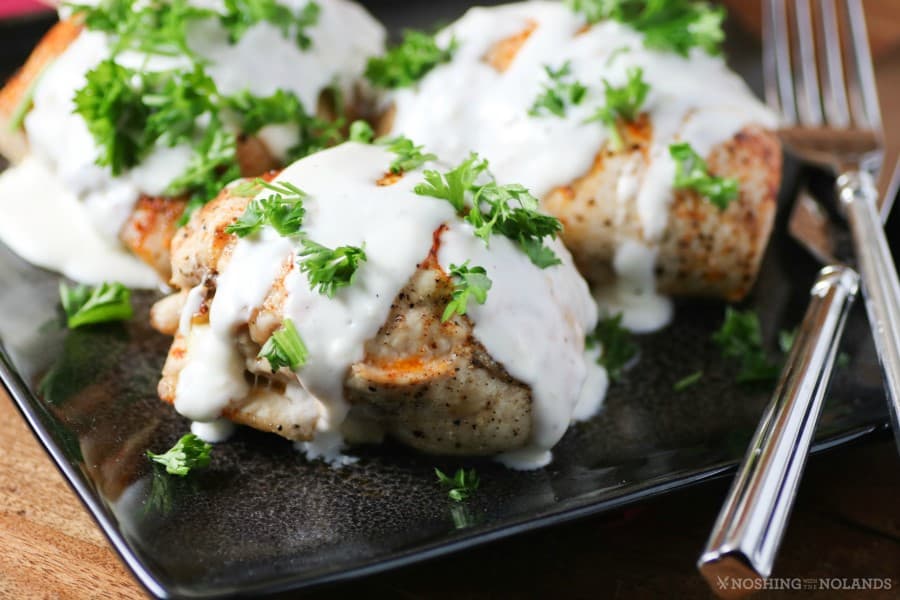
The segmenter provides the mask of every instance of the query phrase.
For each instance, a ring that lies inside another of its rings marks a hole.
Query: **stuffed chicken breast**
[[[499,185],[489,176],[485,162],[473,156],[453,168],[438,165],[412,144],[386,147],[350,142],[299,160],[272,179],[233,185],[197,212],[174,239],[172,257],[173,284],[180,290],[153,307],[153,325],[175,337],[159,387],[161,397],[190,419],[207,424],[223,418],[304,442],[313,455],[331,455],[345,442],[376,441],[386,434],[424,452],[464,455],[503,454],[511,465],[543,465],[575,415],[588,418],[599,405],[605,389],[605,373],[585,351],[585,337],[597,320],[595,303],[564,246],[555,238],[559,222],[537,210],[537,201],[520,185]]]
[[[48,33],[19,73],[0,92],[0,127],[9,133],[0,140],[0,150],[18,166],[0,176],[0,239],[29,261],[89,283],[114,279],[135,287],[153,287],[169,279],[171,237],[189,212],[213,197],[224,184],[240,176],[257,175],[340,140],[344,113],[353,114],[360,99],[358,84],[367,55],[381,51],[384,29],[358,5],[347,0],[279,0],[260,13],[241,12],[241,3],[114,0],[61,8],[61,22]]]
[[[702,3],[534,2],[473,9],[436,36],[427,68],[405,63],[403,45],[384,56],[368,76],[385,90],[381,133],[407,135],[447,160],[459,160],[473,149],[483,154],[500,180],[520,181],[541,198],[543,207],[564,223],[563,239],[606,310],[625,313],[625,323],[634,329],[654,329],[669,320],[670,304],[655,293],[740,299],[751,289],[771,230],[781,172],[781,149],[772,130],[776,120],[716,54],[722,14]],[[399,70],[405,77],[386,76]]]

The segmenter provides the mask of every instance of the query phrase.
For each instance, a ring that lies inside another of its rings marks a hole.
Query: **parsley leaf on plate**
[[[147,455],[152,461],[164,466],[168,474],[184,477],[194,468],[202,468],[209,465],[212,446],[192,433],[188,433],[178,440],[173,447],[163,454],[156,454],[148,450]]]
[[[623,315],[619,313],[613,316],[607,316],[600,319],[595,328],[586,338],[586,348],[590,349],[600,345],[601,353],[596,362],[606,369],[611,380],[616,381],[620,379],[626,366],[637,356],[638,348],[634,342],[631,333],[622,326]]]
[[[133,315],[130,290],[120,283],[103,283],[94,288],[83,285],[69,287],[64,283],[60,283],[59,289],[62,306],[67,317],[67,327],[73,329],[86,325],[130,319]]]
[[[737,179],[713,176],[709,173],[707,164],[688,143],[677,143],[669,146],[670,154],[676,163],[676,172],[674,184],[675,189],[692,189],[707,198],[710,202],[721,210],[725,210],[732,200],[736,199],[739,194],[739,183]]]
[[[365,72],[366,78],[375,86],[390,89],[409,87],[421,79],[435,67],[451,60],[457,48],[457,44],[454,39],[444,48],[439,47],[433,35],[413,30],[406,30],[403,34],[402,42],[380,57],[369,58]]]
[[[452,478],[447,475],[437,468],[435,468],[435,473],[438,479],[439,484],[448,489],[448,497],[456,502],[463,502],[469,498],[478,488],[480,484],[480,479],[474,469],[466,470],[462,469],[458,469]]]
[[[441,320],[445,322],[451,319],[454,314],[462,316],[466,314],[470,297],[480,304],[484,304],[487,298],[487,294],[493,283],[488,277],[484,268],[479,266],[469,268],[469,260],[460,265],[450,264],[450,275],[454,282],[454,288],[451,301],[446,307]]]
[[[286,318],[281,327],[273,333],[260,350],[258,357],[267,360],[273,373],[284,366],[293,371],[305,364],[308,357],[308,351],[300,335],[291,319]]]
[[[713,336],[713,341],[718,344],[724,357],[737,359],[740,365],[740,370],[737,376],[738,383],[751,383],[771,380],[778,376],[779,367],[769,360],[762,346],[762,339],[761,328],[758,316],[751,310],[741,311],[727,306],[724,321],[721,327]]]

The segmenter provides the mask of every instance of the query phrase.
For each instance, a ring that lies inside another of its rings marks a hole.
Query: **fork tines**
[[[765,91],[768,104],[780,112],[785,126],[822,127],[837,129],[854,128],[881,132],[881,117],[863,9],[861,0],[765,0],[763,17]]]

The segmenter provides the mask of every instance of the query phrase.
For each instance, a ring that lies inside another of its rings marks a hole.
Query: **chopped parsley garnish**
[[[262,347],[257,357],[267,359],[273,373],[284,367],[294,371],[305,364],[308,357],[308,351],[300,335],[291,319],[285,318],[281,328],[275,331]]]
[[[145,80],[133,70],[119,65],[109,59],[100,63],[86,75],[86,85],[77,91],[74,97],[75,112],[83,118],[88,129],[99,147],[100,153],[96,161],[98,165],[109,167],[113,175],[119,175],[125,170],[137,164],[150,151],[146,131],[151,109],[143,103]]]
[[[724,36],[722,25],[725,15],[725,9],[706,2],[694,0],[566,0],[570,7],[575,11],[583,14],[590,23],[611,19],[628,25],[644,34],[644,44],[649,48],[671,51],[686,56],[691,48],[698,47],[710,54],[719,54]]]
[[[450,275],[454,283],[454,287],[451,300],[446,307],[442,316],[442,323],[450,320],[455,314],[462,316],[467,314],[468,304],[470,297],[480,304],[484,304],[487,298],[487,294],[493,283],[488,277],[484,268],[479,266],[469,268],[469,260],[460,265],[450,264]]]
[[[673,390],[676,392],[682,392],[699,382],[703,376],[703,371],[698,371],[686,376],[678,381],[673,385]]]
[[[192,433],[188,433],[179,439],[173,447],[163,454],[156,454],[148,450],[146,455],[154,462],[164,466],[169,474],[185,477],[192,469],[208,467],[212,446]]]
[[[737,199],[739,192],[739,183],[737,179],[713,176],[709,173],[707,164],[694,150],[687,142],[669,145],[670,156],[676,161],[676,171],[674,183],[675,189],[691,189],[708,199],[711,203],[721,210],[725,210],[733,199]]]
[[[273,124],[297,123],[302,121],[307,117],[301,102],[294,93],[278,89],[272,95],[264,97],[257,96],[246,90],[225,99],[225,106],[239,114],[241,118],[242,131],[252,136],[265,126]]]
[[[414,190],[416,194],[447,200],[459,214],[468,220],[475,228],[475,234],[488,244],[491,234],[502,235],[517,243],[535,265],[543,269],[560,263],[559,257],[542,241],[547,237],[554,239],[562,229],[561,221],[538,211],[539,201],[519,184],[501,185],[492,180],[482,184],[475,184],[483,175],[488,175],[488,163],[474,153],[457,167],[444,173],[426,169],[424,173],[425,182],[417,185]]]
[[[209,125],[201,142],[197,145],[184,173],[171,182],[167,190],[171,195],[189,194],[189,201],[179,224],[185,224],[195,210],[213,198],[229,183],[239,178],[241,174],[237,159],[237,137],[214,119]]]
[[[466,202],[466,194],[474,189],[475,183],[483,173],[487,172],[488,164],[486,160],[480,159],[478,155],[473,153],[468,158],[455,168],[442,174],[433,170],[425,170],[424,175],[425,183],[418,184],[415,188],[416,194],[447,200],[460,215],[467,211]]]
[[[113,55],[128,49],[146,53],[171,56],[192,55],[187,39],[187,28],[192,20],[215,18],[218,14],[211,10],[193,6],[189,0],[150,0],[138,3],[133,0],[103,0],[95,5],[83,4],[69,4],[75,14],[83,15],[87,29],[105,32],[111,36]]]
[[[396,159],[391,163],[390,168],[391,173],[400,174],[414,170],[420,167],[427,162],[437,160],[436,155],[423,152],[424,146],[415,144],[412,140],[403,136],[378,141],[378,143],[385,146],[388,151],[397,155]]]
[[[306,274],[311,288],[332,299],[339,289],[351,285],[359,268],[367,259],[364,249],[359,247],[349,246],[343,246],[331,249],[305,238],[302,242],[303,248],[300,252],[300,270]]]
[[[366,144],[368,144],[372,142],[375,136],[375,132],[369,123],[363,120],[356,120],[351,125],[349,131],[349,140],[355,142]]]
[[[569,60],[556,70],[548,65],[543,66],[550,81],[549,85],[544,83],[544,91],[537,97],[529,111],[529,115],[537,117],[551,114],[563,119],[568,106],[581,104],[587,94],[588,88],[577,80],[572,79],[571,63]]]
[[[604,367],[613,381],[620,379],[626,366],[632,361],[637,354],[638,350],[630,332],[621,325],[624,316],[620,313],[613,316],[608,316],[600,319],[592,333],[586,337],[586,348],[590,349],[600,345],[601,353],[597,359],[598,364]]]
[[[184,173],[169,184],[167,194],[188,196],[189,203],[179,224],[185,224],[194,210],[216,196],[223,186],[241,175],[237,157],[237,132],[232,123],[244,134],[253,135],[269,124],[297,124],[300,140],[287,154],[292,161],[342,141],[343,116],[332,122],[307,113],[297,95],[283,89],[263,98],[246,91],[230,96],[222,95],[205,69],[206,63],[189,50],[186,31],[189,21],[197,19],[220,20],[234,43],[254,24],[266,21],[278,27],[285,36],[294,34],[301,48],[308,48],[311,42],[305,30],[317,23],[321,7],[312,0],[297,12],[275,0],[225,0],[222,12],[193,7],[188,0],[148,0],[137,5],[131,0],[101,0],[97,6],[72,5],[75,13],[82,15],[88,28],[108,33],[113,39],[112,56],[86,74],[86,84],[75,93],[75,110],[84,120],[99,149],[97,165],[107,166],[115,177],[142,162],[159,145],[189,144],[195,152]],[[116,55],[127,48],[147,53],[188,57],[190,65],[157,72],[129,68],[116,63]],[[334,101],[342,106],[339,92]]]
[[[718,344],[724,357],[737,359],[740,365],[740,370],[737,376],[738,383],[749,383],[773,380],[778,375],[779,367],[768,358],[762,346],[762,337],[760,324],[758,316],[752,310],[742,311],[727,306],[723,326],[713,335],[713,341]]]
[[[475,470],[471,469],[467,471],[463,469],[458,469],[452,478],[447,475],[439,469],[435,467],[435,473],[437,477],[439,484],[448,489],[448,494],[449,498],[456,502],[464,502],[477,490],[480,484],[480,480]]]
[[[604,78],[605,105],[596,112],[588,121],[599,121],[606,125],[610,133],[613,149],[621,149],[623,145],[622,137],[618,129],[618,120],[634,121],[645,101],[650,86],[643,80],[643,70],[639,67],[632,67],[627,70],[627,79],[625,85],[614,87]]]
[[[224,0],[225,13],[220,16],[220,21],[228,31],[230,43],[235,43],[241,39],[249,28],[260,22],[267,22],[280,29],[283,37],[288,38],[293,27],[296,31],[295,40],[298,47],[304,50],[311,48],[312,41],[308,34],[307,29],[317,24],[321,10],[319,5],[313,1],[308,2],[301,10],[295,13],[289,7],[274,0]]]
[[[150,72],[140,75],[149,85],[140,99],[140,103],[149,112],[144,129],[144,142],[148,147],[158,140],[172,147],[183,142],[191,143],[198,129],[197,120],[204,113],[215,111],[213,100],[217,95],[216,85],[200,65],[195,65],[192,70],[180,71]]]
[[[365,73],[366,78],[375,86],[391,89],[410,87],[438,65],[450,62],[458,46],[455,38],[444,48],[439,47],[433,35],[413,30],[406,30],[403,34],[402,42],[380,57],[369,57]]]
[[[268,189],[274,193],[262,198],[256,199],[251,202],[239,218],[225,229],[226,233],[233,234],[243,238],[256,233],[265,225],[272,226],[281,236],[289,236],[298,234],[303,222],[305,211],[303,200],[308,196],[303,190],[288,182],[281,182],[269,183],[261,179],[256,179],[251,186],[246,187],[246,191]],[[240,196],[244,193],[244,189],[238,189],[234,194]]]
[[[120,283],[103,283],[94,288],[83,285],[78,285],[70,288],[65,283],[60,283],[59,289],[62,306],[66,315],[68,328],[73,329],[86,325],[116,321],[129,320],[133,315],[130,290]]]

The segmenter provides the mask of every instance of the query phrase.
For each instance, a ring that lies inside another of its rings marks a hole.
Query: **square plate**
[[[188,422],[158,400],[154,389],[170,341],[147,325],[147,312],[156,294],[136,293],[137,315],[131,322],[66,331],[58,303],[58,276],[27,265],[0,245],[0,378],[56,463],[139,580],[157,596],[205,597],[295,589],[367,574],[443,554],[516,533],[608,510],[732,471],[741,458],[771,390],[735,386],[733,368],[724,364],[709,337],[721,322],[724,307],[718,303],[681,303],[674,324],[659,334],[640,337],[641,362],[612,388],[601,416],[572,428],[555,450],[555,461],[546,469],[524,473],[510,471],[491,462],[426,457],[392,446],[358,449],[359,463],[339,470],[305,460],[286,440],[244,429],[214,451],[211,467],[182,480],[159,475],[143,455],[146,448],[166,449],[188,429]],[[862,437],[885,427],[886,411],[881,376],[862,311],[857,308],[849,322],[844,347],[850,362],[838,370],[818,429],[817,450]],[[760,313],[766,338],[773,348],[779,329],[790,329],[800,321],[817,266],[784,232],[784,206],[806,174],[788,163],[779,220],[754,295],[747,303]],[[394,31],[403,26],[426,27],[458,17],[468,4],[460,1],[403,3],[381,0],[364,3]],[[465,506],[452,503],[435,481],[433,467],[451,470],[461,466],[476,466],[483,486]],[[758,81],[758,48],[737,31],[729,37],[731,63],[752,82]],[[672,383],[701,368],[705,372],[702,384],[678,394]],[[22,56],[5,50],[0,72],[11,73]],[[33,23],[33,37],[23,39],[23,53],[49,21]]]

